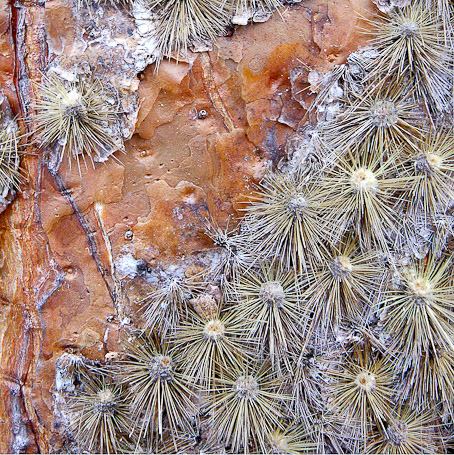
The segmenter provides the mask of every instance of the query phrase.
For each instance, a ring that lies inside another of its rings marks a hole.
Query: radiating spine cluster
[[[80,158],[86,164],[87,154],[90,161],[105,161],[110,154],[122,147],[113,140],[116,135],[115,127],[117,108],[109,103],[107,94],[98,80],[74,82],[66,82],[54,75],[49,76],[43,76],[42,81],[37,87],[40,93],[40,97],[37,101],[37,113],[35,119],[38,136],[42,146],[54,153],[50,164],[53,169],[58,169],[63,159],[68,156],[70,165],[72,158],[76,160],[80,173]]]
[[[11,190],[17,190],[23,179],[20,168],[20,162],[21,136],[18,124],[12,116],[11,109],[7,100],[4,97],[1,104],[0,125],[0,200],[6,198]]]
[[[210,421],[215,432],[215,437],[231,448],[232,453],[248,452],[252,443],[260,452],[266,452],[267,437],[277,428],[281,428],[281,413],[279,409],[285,397],[276,392],[276,382],[270,378],[267,364],[263,363],[261,367],[253,366],[246,366],[240,369],[231,369],[225,372],[225,378],[219,380],[215,391],[213,392],[208,410],[211,414]]]
[[[446,69],[452,66],[452,56],[447,48],[447,38],[451,30],[444,29],[443,22],[424,1],[415,1],[408,7],[395,10],[390,16],[381,16],[371,23],[372,42],[378,53],[378,57],[371,63],[369,76],[370,80],[379,85],[390,85],[398,83],[411,83],[412,89],[434,120],[437,115],[449,114],[452,110],[452,74]]]
[[[127,442],[132,426],[129,404],[124,389],[121,385],[115,384],[110,377],[102,372],[91,371],[84,374],[81,390],[78,394],[70,397],[68,403],[71,422],[71,431],[74,436],[87,451],[94,453],[117,453],[127,448]]]

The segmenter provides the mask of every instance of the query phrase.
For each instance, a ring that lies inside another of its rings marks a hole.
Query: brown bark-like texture
[[[287,152],[287,144],[307,120],[306,111],[311,101],[307,76],[311,68],[324,72],[341,63],[366,40],[358,29],[362,17],[369,17],[374,10],[370,0],[305,0],[283,8],[266,22],[237,27],[229,36],[220,37],[210,50],[192,53],[178,61],[162,61],[157,72],[155,64],[146,61],[146,39],[137,34],[135,19],[128,12],[103,5],[90,14],[66,0],[3,2],[0,6],[0,80],[2,93],[9,101],[29,144],[22,158],[24,181],[14,201],[0,214],[0,452],[50,453],[65,450],[65,431],[55,394],[55,362],[64,352],[81,354],[90,359],[102,359],[118,351],[123,328],[136,318],[136,302],[149,293],[159,274],[166,267],[180,267],[191,273],[207,261],[213,244],[204,233],[203,220],[210,216],[223,226],[241,216],[241,208],[270,163],[276,164]],[[35,136],[34,108],[42,73],[51,67],[64,74],[94,71],[121,96],[125,153],[116,152],[114,159],[80,168],[66,159],[58,171],[47,169],[48,155]]]

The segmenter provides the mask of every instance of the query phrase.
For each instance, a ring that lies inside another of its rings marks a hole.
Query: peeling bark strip
[[[15,202],[3,215],[3,220],[9,228],[3,240],[7,248],[5,253],[8,263],[7,270],[2,270],[1,300],[7,302],[1,309],[2,324],[0,358],[1,371],[0,384],[0,435],[0,452],[8,453],[15,452],[48,452],[49,431],[43,424],[37,414],[33,400],[36,369],[43,338],[40,309],[50,295],[61,286],[63,279],[48,244],[47,238],[40,222],[39,205],[36,201],[37,192],[34,185],[39,179],[40,158],[36,155],[36,151],[29,147],[30,154],[23,157],[22,165],[29,177],[29,182]],[[23,4],[10,1],[10,30],[15,58],[14,71],[14,82],[21,112],[25,118],[29,117],[33,102],[32,79],[38,77],[46,57],[46,45],[44,21],[44,6],[34,3]],[[48,290],[47,283],[53,283]],[[40,264],[36,268],[31,264]]]
[[[213,77],[212,66],[209,54],[206,52],[202,52],[199,57],[203,73],[203,83],[206,90],[215,109],[222,119],[225,126],[231,133],[236,127],[233,119],[226,107],[219,93]]]
[[[89,247],[90,254],[95,262],[97,268],[105,283],[111,298],[115,305],[117,297],[115,289],[112,289],[108,280],[107,279],[108,274],[101,261],[98,254],[98,250],[93,232],[90,228],[85,218],[78,208],[76,203],[70,192],[66,187],[60,174],[56,171],[50,172],[59,192],[65,197],[71,206],[76,217],[86,236]]]
[[[9,306],[7,315],[9,319],[13,321],[12,328],[19,326],[23,331],[20,340],[13,340],[6,335],[2,341],[2,347],[6,345],[14,351],[11,356],[11,360],[18,362],[16,371],[9,371],[2,365],[0,376],[0,395],[2,403],[1,405],[3,413],[0,427],[3,427],[0,439],[2,449],[0,451],[10,453],[21,453],[27,450],[37,451],[39,435],[36,434],[27,409],[27,398],[26,393],[30,390],[24,390],[24,385],[33,357],[33,334],[30,330],[22,329],[22,324],[26,322],[22,315],[17,313],[15,308]],[[8,415],[3,412],[8,409]],[[2,359],[5,357],[2,351]]]
[[[95,203],[94,211],[104,240],[109,259],[111,271],[111,276],[114,283],[114,290],[112,291],[116,298],[112,300],[117,313],[118,320],[122,323],[126,317],[125,306],[129,304],[129,299],[127,294],[121,281],[117,276],[114,261],[112,245],[102,219],[103,207],[101,203]]]

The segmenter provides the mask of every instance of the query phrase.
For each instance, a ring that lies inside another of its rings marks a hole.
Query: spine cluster
[[[95,162],[105,162],[111,154],[118,150],[123,150],[123,143],[118,137],[117,117],[118,111],[117,102],[107,92],[103,87],[100,81],[94,78],[89,81],[79,80],[72,82],[63,81],[54,74],[49,76],[43,75],[41,83],[36,85],[40,96],[36,101],[37,112],[33,119],[36,128],[35,132],[40,146],[48,151],[49,155],[48,164],[50,170],[58,170],[63,160],[68,159],[70,165],[75,159],[80,173],[80,160],[87,166],[87,158],[93,166]]]
[[[19,189],[20,184],[23,180],[23,176],[20,167],[20,152],[22,148],[22,136],[18,125],[15,118],[12,116],[12,112],[8,100],[4,96],[0,103],[0,195],[0,214],[2,209],[10,199],[13,192]]]

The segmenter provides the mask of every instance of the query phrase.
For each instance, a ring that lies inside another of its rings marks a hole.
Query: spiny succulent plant
[[[258,10],[267,11],[272,11],[278,8],[282,5],[282,0],[223,0],[229,10],[235,15],[237,15],[249,12],[253,12]]]
[[[246,358],[244,343],[240,338],[244,338],[246,333],[245,324],[229,315],[220,315],[220,310],[211,317],[201,317],[191,310],[186,321],[182,322],[176,329],[173,344],[172,353],[180,358],[181,369],[190,380],[201,384],[205,390],[210,391],[219,368],[241,368]]]
[[[237,228],[229,229],[229,224],[223,229],[212,219],[207,219],[204,223],[206,235],[213,241],[214,245],[220,249],[221,258],[208,270],[207,279],[220,279],[222,288],[226,290],[230,288],[230,283],[235,281],[237,276],[243,272],[251,268],[258,259],[247,247],[248,235]]]
[[[412,366],[418,365],[424,353],[443,348],[454,352],[454,310],[454,294],[452,274],[452,256],[437,260],[434,255],[429,253],[428,257],[420,260],[411,260],[410,264],[398,272],[400,280],[395,289],[390,289],[385,293],[381,307],[381,316],[384,331],[390,335],[390,351],[394,354],[396,363],[404,370]]]
[[[446,42],[447,43],[452,46],[454,38],[454,23],[452,19],[454,10],[451,0],[427,0],[425,1],[427,9],[437,18],[441,18],[442,22],[442,27],[444,34]]]
[[[210,399],[208,410],[211,416],[209,420],[212,427],[216,433],[217,438],[225,443],[232,453],[267,452],[267,440],[266,435],[272,434],[276,429],[281,427],[281,420],[282,414],[279,408],[286,397],[277,392],[279,385],[278,381],[270,379],[269,368],[265,362],[259,367],[246,366],[241,369],[230,369],[225,372],[225,377],[217,380],[217,386]]]
[[[353,437],[351,442],[354,454],[358,452],[362,444],[362,450],[366,447],[368,438],[374,426],[377,425],[382,428],[387,420],[391,416],[393,387],[393,369],[386,360],[377,358],[369,348],[360,346],[344,359],[341,365],[337,364],[329,373],[332,381],[327,387],[328,405],[335,419],[347,426],[346,438]],[[349,430],[350,425],[353,429]]]
[[[336,421],[331,413],[325,410],[326,411],[315,413],[312,417],[312,421],[310,427],[310,440],[314,443],[316,448],[315,453],[318,454],[348,453],[355,444],[358,445],[356,440],[357,436],[353,430],[354,426],[350,425],[345,422],[340,422]]]
[[[312,347],[307,347],[301,342],[301,349],[294,357],[292,367],[292,374],[287,376],[285,383],[284,388],[293,398],[289,403],[289,410],[288,414],[292,416],[299,422],[303,423],[307,429],[313,428],[315,416],[324,410],[324,400],[322,396],[322,389],[326,384],[325,371],[330,363],[332,364],[333,358],[328,362],[328,358],[323,349],[323,354],[319,353]]]
[[[214,40],[217,35],[223,34],[228,23],[228,15],[225,6],[225,2],[221,0],[149,0],[148,5],[149,9],[156,14],[155,37],[158,44],[161,55],[169,57],[174,53],[187,52],[189,46],[193,41]]]
[[[314,453],[317,445],[308,438],[309,432],[302,424],[293,423],[289,425],[284,429],[278,428],[271,433],[267,437],[268,444],[266,453],[273,454],[290,454],[294,455],[304,453]]]
[[[325,123],[321,129],[321,140],[331,151],[336,156],[341,155],[352,146],[359,147],[364,143],[369,142],[374,150],[382,151],[387,154],[397,147],[404,145],[410,148],[415,147],[421,134],[420,126],[422,114],[417,104],[414,100],[411,92],[406,92],[403,84],[392,84],[382,87],[364,84],[363,92],[356,90],[346,95],[338,113],[332,120]]]
[[[277,172],[267,174],[260,183],[259,191],[245,211],[246,215],[244,219],[252,241],[251,247],[262,257],[280,265],[282,269],[292,268],[297,272],[307,271],[314,268],[315,262],[321,261],[326,250],[322,239],[327,237],[327,232],[323,227],[320,216],[320,205],[322,200],[318,190],[312,182],[306,182],[299,173],[288,175]]]
[[[445,70],[452,65],[452,54],[445,40],[443,21],[428,8],[423,1],[414,1],[404,8],[398,9],[391,15],[381,15],[371,21],[369,33],[373,36],[371,43],[378,52],[378,56],[370,65],[368,78],[378,84],[387,85],[396,80],[407,78],[412,89],[423,102],[429,114],[445,114],[452,111],[452,72]]]
[[[308,75],[308,82],[311,86],[301,90],[304,91],[310,89],[310,93],[316,95],[309,108],[310,113],[317,113],[317,120],[324,119],[330,121],[338,112],[341,106],[341,112],[350,106],[355,95],[359,93],[364,89],[363,84],[364,77],[366,73],[366,62],[371,58],[367,54],[367,49],[360,50],[349,55],[345,64],[335,66],[332,71],[324,74],[317,70],[310,71]],[[344,102],[348,106],[343,106]]]
[[[108,96],[99,80],[72,82],[66,82],[54,75],[43,75],[41,83],[37,85],[41,96],[36,100],[37,112],[35,119],[38,135],[41,142],[41,146],[51,151],[51,168],[58,169],[64,157],[68,157],[70,165],[72,158],[76,160],[80,173],[80,158],[87,166],[86,159],[87,154],[92,163],[96,161],[104,161],[114,152],[122,148],[113,138],[115,135],[117,107],[113,104],[108,102]]]
[[[215,450],[206,440],[202,441],[198,437],[181,433],[174,434],[170,430],[166,430],[163,439],[156,448],[156,454],[174,454],[178,455],[193,454],[203,454],[218,453],[223,454],[225,453],[219,445]]]
[[[440,130],[436,132],[430,131],[418,148],[418,150],[411,153],[404,160],[403,166],[405,171],[410,178],[404,189],[405,212],[414,218],[421,216],[425,223],[429,224],[433,219],[437,219],[438,214],[442,215],[448,212],[454,200],[454,139],[452,131]]]
[[[432,410],[428,409],[422,412],[418,410],[414,410],[409,407],[399,407],[388,424],[383,432],[376,431],[366,449],[365,453],[370,454],[407,454],[438,453],[444,449],[444,439],[440,433],[440,429],[437,423]]]
[[[299,345],[303,337],[303,313],[299,300],[299,292],[294,273],[284,272],[277,266],[272,266],[262,263],[260,268],[249,271],[240,276],[234,286],[232,293],[233,302],[229,312],[235,320],[244,322],[246,327],[245,336],[246,340],[255,340],[262,356],[269,356],[272,368],[279,371],[284,368],[290,371],[290,355]]]
[[[431,349],[423,353],[421,358],[417,365],[408,369],[403,376],[399,390],[399,398],[401,402],[406,402],[411,409],[419,410],[421,412],[426,409],[430,409],[436,403],[443,415],[448,414],[451,421],[454,421],[454,351],[438,347],[435,349]]]
[[[105,371],[99,368],[99,364],[93,362],[80,355],[66,352],[58,358],[56,365],[56,382],[55,389],[59,392],[64,392],[72,394],[78,390],[78,387],[86,382],[90,382],[90,378],[94,376],[96,380],[102,378],[100,375],[104,374],[109,381],[111,376],[112,370],[107,370]]]
[[[71,418],[71,431],[82,450],[92,453],[119,453],[126,442],[132,427],[132,423],[130,419],[129,408],[124,389],[120,386],[113,383],[112,379],[103,374],[95,373],[82,376],[83,380],[82,390],[69,398],[68,408]]]
[[[170,278],[160,287],[159,287],[144,299],[139,302],[142,308],[144,324],[144,329],[151,332],[154,330],[158,331],[164,338],[168,331],[174,329],[178,324],[181,313],[187,311],[187,306],[189,299],[193,298],[193,293],[196,288],[194,281],[185,277],[174,276]]]
[[[358,239],[361,249],[366,250],[377,249],[381,251],[388,251],[388,242],[392,237],[399,234],[398,223],[398,215],[394,207],[397,201],[399,191],[403,190],[407,180],[402,176],[395,176],[395,162],[400,153],[394,151],[384,162],[383,157],[384,150],[375,148],[372,143],[368,141],[362,149],[349,151],[337,161],[335,165],[326,171],[326,176],[322,179],[319,194],[323,201],[325,220],[328,220],[325,230],[331,237],[330,239],[334,245],[341,241],[348,230],[352,230]]]
[[[153,449],[163,437],[166,427],[171,430],[172,435],[176,435],[180,432],[190,435],[194,433],[193,423],[197,417],[196,395],[194,389],[189,383],[188,379],[181,371],[179,366],[169,352],[168,346],[164,343],[158,343],[151,338],[142,335],[141,337],[133,337],[124,343],[124,359],[117,362],[118,374],[122,384],[127,385],[131,404],[132,419],[138,432],[138,444],[142,444],[143,440]]]
[[[220,228],[213,220],[205,221],[205,230],[217,248],[209,253],[210,265],[192,280],[169,268],[168,280],[143,301],[144,333],[123,343],[123,355],[115,362],[118,382],[126,391],[125,401],[132,416],[132,427],[124,442],[134,444],[135,450],[168,453],[359,453],[444,453],[453,434],[454,412],[454,278],[453,263],[454,229],[452,165],[452,132],[449,125],[446,84],[452,82],[452,50],[445,45],[452,42],[452,9],[447,0],[418,0],[412,3],[393,1],[390,15],[364,21],[377,35],[371,46],[349,57],[347,64],[322,77],[314,78],[319,95],[313,105],[318,123],[296,133],[305,140],[311,129],[313,142],[299,142],[295,152],[304,158],[284,160],[260,182],[236,229]],[[220,34],[237,5],[267,10],[277,6],[277,0],[217,0],[202,3],[198,0],[152,0],[148,5],[155,16],[160,49],[168,58],[186,50],[191,42]],[[305,167],[311,153],[319,165]],[[446,74],[440,75],[440,65],[445,65]],[[95,429],[92,440],[103,432]]]
[[[330,254],[322,264],[315,270],[313,275],[305,278],[303,282],[306,311],[312,313],[311,333],[316,329],[320,329],[324,332],[337,329],[345,319],[360,319],[367,307],[371,306],[381,285],[383,270],[376,252],[370,251],[366,253],[361,252],[353,235],[349,235],[335,247],[331,248]]]

